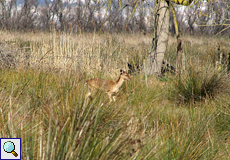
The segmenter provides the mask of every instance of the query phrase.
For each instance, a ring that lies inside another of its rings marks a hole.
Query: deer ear
[[[120,73],[123,74],[123,70],[121,69],[120,68]]]

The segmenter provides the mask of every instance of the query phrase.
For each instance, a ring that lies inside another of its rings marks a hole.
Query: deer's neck
[[[122,85],[124,81],[123,77],[122,79],[121,76],[119,76],[118,80],[116,82],[116,88],[120,88]]]

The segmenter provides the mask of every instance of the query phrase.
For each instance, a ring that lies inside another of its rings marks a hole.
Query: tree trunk
[[[168,41],[169,27],[169,7],[167,2],[163,0],[159,0],[158,5],[157,13],[155,17],[156,18],[158,18],[155,21],[155,34],[153,40],[152,49],[148,55],[148,56],[145,63],[146,63],[146,71],[147,75],[151,75],[155,74],[156,75],[160,75],[161,73],[161,68],[162,62],[164,58],[164,54],[165,54]]]

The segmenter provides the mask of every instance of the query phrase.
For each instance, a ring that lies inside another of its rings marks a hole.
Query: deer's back
[[[85,82],[87,83],[89,87],[93,89],[93,88],[102,90],[107,91],[108,91],[112,90],[116,83],[113,81],[106,80],[102,79],[100,79],[94,78],[96,79],[91,79]]]

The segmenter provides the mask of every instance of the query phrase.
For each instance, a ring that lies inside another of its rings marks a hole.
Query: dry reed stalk
[[[64,33],[58,32],[52,30],[52,32],[44,34],[44,33],[30,33],[24,34],[22,33],[18,33],[12,36],[10,40],[14,41],[18,44],[28,42],[30,50],[29,54],[29,58],[23,61],[29,62],[31,68],[39,68],[44,70],[48,69],[55,70],[65,70],[70,69],[79,70],[82,72],[86,72],[92,75],[99,71],[106,72],[110,72],[114,77],[119,69],[127,69],[127,63],[133,53],[128,50],[130,45],[134,45],[137,44],[136,39],[124,36],[114,35],[107,34],[107,35],[88,34],[72,35]],[[19,50],[21,55],[25,53],[23,50]],[[9,33],[4,33],[6,37]],[[18,57],[22,62],[22,57]],[[146,36],[143,40],[146,41]],[[141,41],[143,38],[139,37]]]

